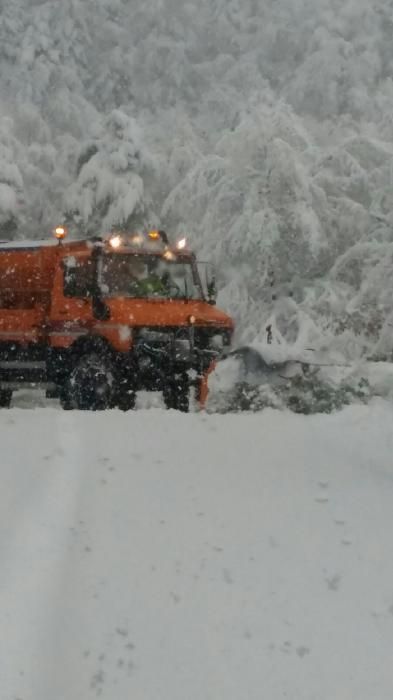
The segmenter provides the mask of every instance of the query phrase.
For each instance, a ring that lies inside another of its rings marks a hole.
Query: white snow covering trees
[[[239,340],[262,340],[270,321],[281,344],[333,348],[347,356],[391,353],[391,264],[393,184],[393,71],[391,3],[363,0],[267,0],[202,0],[196,4],[172,0],[153,0],[141,6],[121,0],[64,0],[60,2],[17,0],[3,4],[0,31],[0,84],[2,95],[0,141],[0,223],[4,237],[40,235],[62,216],[87,234],[119,226],[142,226],[155,222],[170,230],[187,232],[200,255],[211,258],[219,268],[220,299],[237,320]]]
[[[18,145],[13,137],[12,128],[13,126],[10,118],[4,117],[0,121],[0,238],[11,238],[18,226],[19,211],[18,210],[23,191],[23,181],[22,176],[17,164],[18,158],[16,153]]]
[[[133,120],[120,110],[113,110],[100,126],[95,140],[86,144],[79,156],[76,178],[65,195],[66,217],[68,222],[74,224],[77,229],[89,235],[112,229],[115,225],[129,229],[146,223],[147,204],[144,200],[144,187],[143,174],[148,165],[148,161],[137,125]]]

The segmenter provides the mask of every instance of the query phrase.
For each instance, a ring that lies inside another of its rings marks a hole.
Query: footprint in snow
[[[97,695],[103,694],[102,693],[102,688],[105,682],[105,675],[102,669],[100,669],[92,676],[90,684],[91,689],[95,691]]]
[[[339,589],[342,577],[337,574],[332,577],[328,578],[325,579],[329,590],[337,592]]]
[[[299,657],[299,658],[303,658],[307,655],[310,654],[310,649],[307,647],[303,646],[299,646],[298,648],[297,646],[296,652]]]
[[[227,583],[229,585],[233,584],[233,579],[231,573],[228,569],[223,569],[223,578],[226,584]]]

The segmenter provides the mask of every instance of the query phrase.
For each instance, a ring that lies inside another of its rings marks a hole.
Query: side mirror
[[[207,285],[207,289],[208,303],[212,305],[216,304],[217,291],[215,278],[211,278],[208,282]]]
[[[109,320],[111,315],[110,310],[108,306],[101,297],[94,294],[92,297],[92,306],[93,314],[96,319],[100,321],[105,321]]]
[[[216,284],[216,280],[215,269],[212,263],[202,261],[198,261],[198,268],[200,281],[203,292],[203,296],[209,304],[214,305],[216,304],[217,291]]]

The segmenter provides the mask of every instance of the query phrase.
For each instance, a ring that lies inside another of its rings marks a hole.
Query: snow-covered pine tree
[[[139,130],[135,121],[120,110],[113,110],[102,122],[98,128],[96,138],[86,144],[79,156],[76,175],[65,196],[65,214],[67,225],[89,236],[117,228],[130,229],[145,225],[153,218],[151,203],[144,187],[144,177],[150,166],[150,160]]]
[[[0,120],[0,239],[5,240],[9,240],[15,237],[18,227],[23,221],[23,200],[24,184],[22,175],[17,164],[20,160],[18,149],[19,145],[13,135],[13,129],[12,120],[8,117],[3,116]]]

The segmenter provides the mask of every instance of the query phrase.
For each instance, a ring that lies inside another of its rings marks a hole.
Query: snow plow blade
[[[322,366],[304,361],[288,359],[275,362],[269,361],[255,348],[245,346],[234,350],[218,363],[209,380],[209,397],[206,407],[208,412],[227,413],[225,412],[258,411],[268,408],[288,409],[298,413],[329,413],[353,402],[365,402],[371,394],[368,381],[358,377],[337,382],[321,373]]]
[[[282,383],[297,376],[306,374],[310,372],[310,365],[306,362],[298,360],[286,360],[282,361],[268,362],[259,351],[249,346],[243,346],[232,351],[227,357],[238,361],[239,365],[239,381],[244,381],[251,385],[265,383]]]

